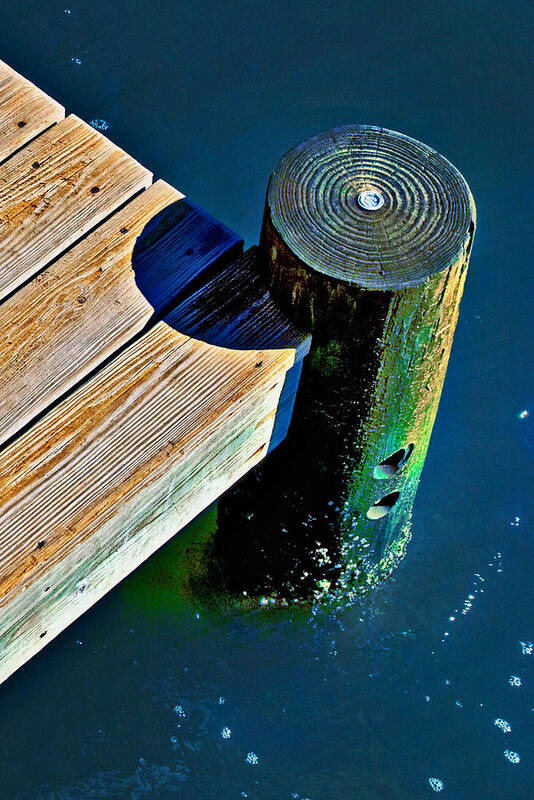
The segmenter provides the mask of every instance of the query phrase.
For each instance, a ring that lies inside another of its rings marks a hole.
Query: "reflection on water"
[[[253,243],[257,241],[267,177],[285,150],[312,133],[345,123],[372,122],[408,133],[440,150],[467,175],[477,201],[480,222],[444,392],[414,511],[413,536],[406,559],[391,579],[360,605],[334,611],[297,603],[282,607],[256,597],[248,603],[214,602],[204,556],[214,530],[215,510],[210,510],[0,688],[1,800],[174,800],[425,800],[441,786],[440,797],[458,800],[521,800],[532,796],[534,721],[532,474],[534,464],[530,184],[528,157],[531,147],[530,71],[533,28],[528,2],[391,3],[386,0],[256,4],[235,0],[222,4],[135,0],[127,4],[79,0],[68,5],[25,0],[2,7],[1,56],[87,120],[105,120],[115,141]],[[502,186],[517,202],[503,213]]]

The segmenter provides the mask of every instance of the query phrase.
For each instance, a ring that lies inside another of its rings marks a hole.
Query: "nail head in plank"
[[[15,71],[4,62],[0,61],[0,163],[14,152],[55,123],[59,122],[65,115],[65,111],[62,106]]]
[[[104,524],[123,524],[122,508],[142,493],[150,509],[151,488],[168,475],[172,466],[178,468],[199,447],[209,461],[226,442],[217,442],[217,428],[225,418],[231,418],[229,437],[247,413],[247,405],[255,398],[271,395],[273,416],[286,370],[293,364],[294,350],[233,351],[190,340],[162,322],[137,340],[3,451],[0,460],[0,597],[28,586],[40,569],[48,569],[54,559],[61,559],[76,543],[95,535],[95,548],[101,545],[98,533]],[[224,474],[216,475],[219,493],[228,487]],[[137,519],[140,529],[144,519]]]
[[[0,313],[0,372],[3,378],[0,393],[0,445],[6,441],[140,331],[152,317],[154,309],[138,288],[132,265],[132,254],[136,240],[153,217],[172,204],[182,202],[183,194],[162,181],[158,181],[99,226],[83,240],[3,302]]]
[[[38,138],[0,167],[0,298],[5,296],[42,268],[135,194],[152,183],[152,174],[131,157],[88,125],[71,115]]]

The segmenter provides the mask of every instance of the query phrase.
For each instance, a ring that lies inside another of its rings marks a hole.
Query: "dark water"
[[[303,610],[208,611],[186,596],[174,569],[177,543],[114,591],[0,688],[0,797],[9,800],[85,800],[89,798],[149,798],[285,800],[400,800],[434,796],[429,777],[443,781],[442,798],[520,800],[534,796],[534,664],[533,533],[534,392],[532,346],[531,140],[532,136],[532,3],[329,0],[322,2],[181,2],[137,0],[130,2],[4,1],[1,8],[0,55],[84,119],[106,119],[111,138],[249,240],[257,241],[267,177],[283,152],[308,135],[341,123],[370,122],[407,133],[437,148],[455,163],[468,179],[478,204],[479,226],[447,380],[415,508],[414,537],[403,566],[363,609],[348,609],[336,618]],[[196,537],[214,521],[209,513],[188,535]],[[500,718],[512,728],[508,734],[493,723]],[[520,763],[508,761],[503,751],[520,754]]]

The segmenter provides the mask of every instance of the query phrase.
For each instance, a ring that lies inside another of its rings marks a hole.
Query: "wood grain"
[[[78,584],[67,597],[64,586],[81,573],[86,584],[92,584],[91,569],[124,546],[137,552],[132,560],[118,557],[105,564],[89,601],[93,602],[177,530],[174,526],[186,523],[265,455],[285,374],[293,363],[293,349],[232,351],[189,339],[162,322],[126,349],[7,448],[0,458],[0,595],[3,608],[0,630],[0,656],[3,678],[42,646],[42,613],[49,622],[47,641],[87,607],[73,604],[72,597],[84,592]],[[153,539],[149,531],[157,529],[161,532]],[[49,601],[46,586],[54,593]]]
[[[288,250],[312,270],[338,281],[368,289],[399,289],[420,284],[430,276],[453,265],[467,236],[475,211],[473,198],[464,177],[448,160],[427,145],[398,132],[369,125],[351,125],[332,129],[312,137],[286,153],[270,178],[264,220],[264,235],[268,238],[268,231],[277,232]],[[385,203],[378,211],[365,211],[358,203],[359,193],[377,189]],[[270,245],[276,247],[275,236]]]
[[[152,219],[137,242],[132,259],[138,285],[157,313],[162,314],[172,303],[177,295],[186,288],[193,288],[199,281],[203,282],[207,268],[212,265],[218,273],[223,265],[234,262],[242,252],[243,240],[226,226],[187,199],[166,208]]]
[[[286,437],[292,416],[304,358],[310,349],[311,336],[295,327],[270,296],[257,247],[252,247],[241,257],[210,279],[206,280],[185,298],[181,299],[167,317],[168,323],[182,332],[211,344],[235,349],[266,348],[290,348],[294,350],[294,364],[286,375],[279,400],[272,433],[269,443],[269,453]]]
[[[77,118],[71,115],[32,142],[0,167],[0,298],[5,296],[38,271],[131,197],[152,182],[151,173],[95,130]]]
[[[152,186],[150,172],[74,115],[57,123],[64,110],[9,69],[0,64],[0,102],[5,113],[0,126],[0,154],[11,155],[0,167],[0,367],[2,374],[0,406],[0,550],[0,682],[7,677],[265,456],[273,437],[279,440],[278,408],[288,409],[287,386],[295,396],[295,371],[308,347],[310,338],[297,332],[272,303],[261,281],[255,254],[241,258],[242,239],[162,181]],[[13,133],[8,119],[24,108],[24,123]]]
[[[197,288],[179,301],[166,317],[168,323],[181,332],[211,344],[234,349],[270,349],[291,348],[295,350],[295,360],[301,360],[309,350],[311,339],[310,335],[296,328],[270,296],[266,280],[259,262],[257,247],[252,247],[247,252],[211,277],[207,277]]]
[[[301,506],[325,525],[315,533],[324,543],[329,535],[333,563],[344,565],[337,577],[342,599],[388,575],[403,555],[410,536],[411,512],[442,390],[475,230],[476,210],[471,192],[463,176],[447,159],[428,146],[402,134],[372,126],[344,126],[313,137],[287,152],[271,177],[266,200],[260,246],[273,296],[293,321],[313,333],[312,351],[304,366],[299,393],[300,406],[292,452],[299,453],[301,469],[292,464],[291,484]],[[375,191],[384,202],[378,209],[366,210],[357,201],[363,191]],[[397,469],[384,474],[377,467],[400,451],[408,454]],[[306,484],[299,487],[293,476],[304,473]],[[267,468],[284,470],[273,461]],[[286,505],[298,505],[291,495]]]
[[[62,106],[16,72],[5,63],[0,60],[0,162],[4,161],[9,156],[43,131],[64,118],[66,112]]]
[[[218,428],[217,437],[226,443],[219,448],[213,438],[209,439],[196,456],[185,460],[154,488],[158,492],[147,505],[144,497],[133,498],[118,509],[113,524],[108,524],[41,571],[27,587],[4,604],[0,620],[0,683],[62,631],[188,523],[200,509],[205,509],[263,457],[272,426],[274,390],[271,396],[248,402],[245,413],[235,422],[231,416]]]
[[[162,274],[161,263],[167,264],[168,277],[164,285],[157,281],[158,298],[169,306],[193,277],[197,277],[235,249],[240,240],[227,236],[224,226],[187,203],[182,194],[162,181],[158,181],[116,213],[67,253],[5,300],[0,311],[0,366],[4,389],[0,394],[0,445],[7,440],[145,327],[154,315],[150,290],[143,294],[144,284]],[[205,241],[202,249],[192,250],[199,235],[196,227],[186,222],[191,219],[201,220]],[[142,265],[136,262],[134,255],[141,241],[143,246]],[[177,228],[169,224],[172,219],[178,219]]]

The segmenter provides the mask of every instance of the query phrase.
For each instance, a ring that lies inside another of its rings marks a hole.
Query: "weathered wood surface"
[[[269,230],[278,232],[270,247],[276,247],[278,239],[300,264],[303,276],[325,276],[325,285],[338,288],[351,285],[370,290],[391,290],[420,285],[431,275],[455,264],[469,234],[474,212],[473,198],[462,175],[447,159],[427,145],[403,134],[370,125],[348,125],[318,134],[293,148],[281,160],[270,179],[266,203],[263,234],[266,247]],[[362,193],[378,190],[384,203],[378,210],[366,210],[357,200]],[[276,268],[284,268],[275,252],[270,267],[274,281]]]
[[[266,200],[260,251],[273,296],[296,324],[313,333],[312,351],[304,366],[292,436],[265,466],[267,488],[277,481],[288,488],[283,502],[267,498],[258,515],[266,529],[286,532],[274,547],[288,555],[277,560],[279,585],[292,585],[297,574],[308,576],[301,584],[304,593],[316,587],[318,577],[342,587],[345,599],[353,590],[368,586],[390,571],[402,555],[408,539],[412,505],[427,450],[445,376],[474,233],[476,208],[466,180],[448,160],[427,146],[401,134],[371,126],[348,126],[321,133],[287,152],[271,177]],[[242,542],[253,538],[246,507],[239,527]],[[312,559],[315,539],[329,548],[328,561]],[[360,204],[362,193],[377,193],[379,205],[371,210]],[[310,539],[305,539],[309,516],[314,522]],[[380,471],[379,465],[389,459],[396,467]],[[301,562],[296,564],[293,556],[300,546]],[[248,481],[257,497],[259,482]],[[236,530],[236,508],[229,524]]]
[[[64,118],[65,112],[62,106],[0,60],[0,162],[4,161],[8,156],[55,123]]]
[[[119,355],[4,451],[0,460],[0,606],[0,681],[87,607],[85,598],[80,605],[75,599],[87,590],[92,602],[126,574],[176,530],[177,519],[183,525],[261,458],[268,444],[284,376],[293,361],[293,350],[231,351],[190,340],[162,322]],[[103,576],[92,586],[93,572],[102,564]],[[146,529],[152,526],[164,532],[147,539]],[[143,544],[131,542],[140,533]],[[132,560],[130,548],[139,554]]]
[[[182,194],[162,181],[157,181],[41,273],[4,301],[0,313],[0,370],[9,392],[0,397],[0,445],[8,439],[150,323],[154,319],[153,295],[164,305],[170,305],[190,281],[224,258],[231,258],[242,242],[224,226],[184,200]],[[197,225],[189,223],[192,217],[203,233],[202,248],[194,248],[198,241]],[[167,279],[162,281],[162,262],[167,268]],[[133,253],[140,250],[143,254],[136,260]]]
[[[242,238],[187,199],[181,203],[170,206],[154,217],[146,227],[141,238],[137,242],[132,258],[138,286],[158,314],[168,310],[170,301],[185,289],[192,290],[199,278],[203,280],[208,266],[215,266],[217,271],[227,264],[232,262],[242,253],[243,245]]]
[[[193,292],[179,302],[166,318],[177,329],[201,340],[220,346],[237,349],[258,348],[290,348],[294,350],[294,364],[286,375],[281,393],[269,446],[271,452],[285,438],[292,416],[304,358],[310,350],[311,336],[293,326],[277,304],[271,298],[265,277],[260,267],[258,247],[252,247],[244,255],[201,285]]]
[[[0,308],[0,367],[4,385],[10,388],[0,399],[0,443],[4,442],[145,326],[153,313],[152,307],[136,286],[131,257],[136,239],[152,216],[160,211],[164,206],[181,198],[181,194],[162,182],[158,182],[99,227],[85,239],[6,300]]]
[[[294,327],[269,294],[267,283],[258,264],[258,247],[251,247],[247,252],[211,277],[208,277],[188,295],[180,300],[168,314],[167,321],[178,330],[209,343],[238,350],[257,349],[291,348],[295,350],[295,361],[301,360],[309,350],[311,337]]]
[[[273,304],[258,276],[256,258],[242,255],[242,239],[161,180],[151,186],[152,174],[101,135],[72,115],[45,131],[63,110],[6,68],[3,99],[15,84],[20,87],[20,109],[35,109],[27,138],[5,137],[0,177],[0,471],[0,682],[14,671],[265,456],[275,435],[280,438],[279,410],[290,403],[287,378],[308,347],[308,336],[298,334]],[[215,317],[226,341],[211,342]],[[16,98],[9,96],[10,115],[16,110]]]
[[[0,167],[0,300],[38,271],[131,197],[152,182],[151,173],[87,124],[71,115],[34,140]]]

